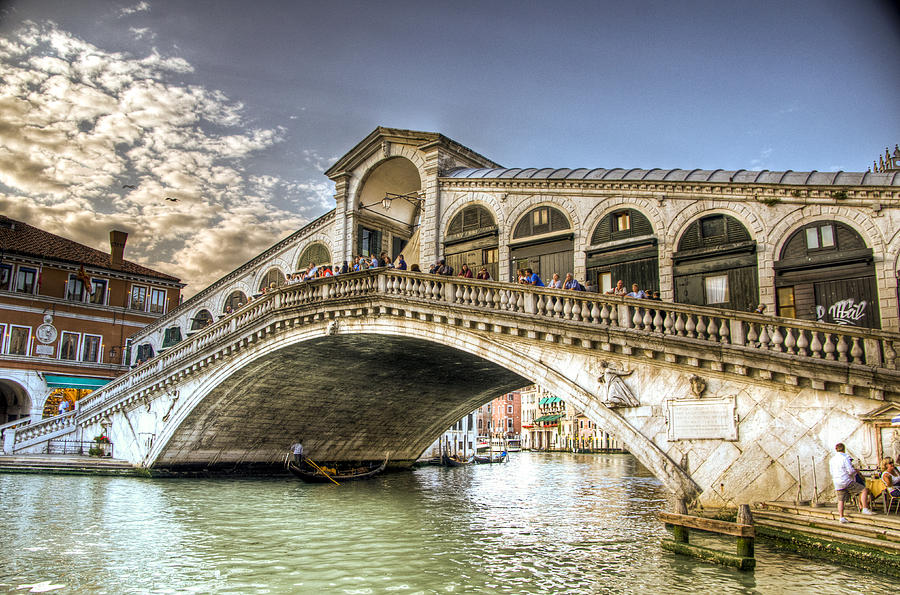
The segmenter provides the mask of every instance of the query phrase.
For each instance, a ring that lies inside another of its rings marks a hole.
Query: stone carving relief
[[[328,324],[327,331],[327,335],[337,335],[340,330],[340,322],[337,320],[333,320]]]
[[[603,361],[601,365],[603,369],[603,375],[597,379],[601,386],[600,393],[604,404],[611,408],[620,407],[638,407],[640,403],[631,390],[625,383],[622,378],[630,375],[633,371],[620,368],[613,362]]]
[[[693,375],[690,380],[691,391],[695,397],[701,397],[706,390],[707,384],[705,380],[697,375]]]

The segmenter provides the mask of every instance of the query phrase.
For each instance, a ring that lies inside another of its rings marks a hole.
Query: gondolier
[[[303,441],[299,440],[291,446],[291,450],[294,455],[294,459],[297,464],[302,463],[304,456],[304,452],[302,442]]]

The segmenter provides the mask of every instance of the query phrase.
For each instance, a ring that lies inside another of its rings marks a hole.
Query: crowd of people
[[[396,259],[392,259],[385,251],[377,255],[357,256],[350,261],[344,261],[339,265],[309,263],[306,269],[285,275],[284,284],[290,285],[318,278],[323,278],[381,267],[421,272],[418,264],[407,265],[403,254],[399,254]],[[516,271],[516,283],[558,289],[578,291],[590,291],[587,287],[577,280],[571,272],[567,273],[563,279],[555,272],[546,284],[532,268],[523,268]],[[462,264],[458,272],[443,259],[439,259],[427,270],[431,274],[482,280],[493,280],[487,266],[481,266],[476,273],[468,264]],[[641,299],[660,300],[659,290],[647,291],[640,289],[638,283],[633,283],[631,291],[627,290],[623,281],[618,279],[617,285],[604,293]],[[227,305],[223,315],[230,315],[237,309],[266,294],[277,289],[277,283],[273,281],[261,289],[259,293],[246,297],[246,302],[240,302],[235,306]]]

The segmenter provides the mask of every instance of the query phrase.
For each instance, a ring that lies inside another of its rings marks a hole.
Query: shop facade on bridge
[[[458,272],[464,263],[476,274],[483,266],[495,281],[514,281],[517,269],[531,268],[543,278],[571,273],[591,290],[606,291],[620,279],[629,289],[633,282],[646,291],[658,290],[663,300],[749,311],[762,303],[770,314],[899,331],[897,281],[900,235],[893,232],[900,227],[900,172],[891,169],[875,172],[800,172],[634,169],[507,168],[440,134],[378,127],[325,172],[335,185],[335,208],[193,296],[163,325],[155,324],[135,339],[145,354],[157,353],[182,337],[247,304],[264,288],[311,263],[338,266],[356,256],[404,254],[406,262],[425,270],[442,258]]]

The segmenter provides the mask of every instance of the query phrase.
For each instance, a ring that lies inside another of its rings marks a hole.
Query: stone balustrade
[[[74,411],[70,411],[63,414],[30,423],[22,427],[15,427],[15,438],[14,443],[17,448],[29,443],[37,441],[42,438],[49,436],[54,436],[72,431],[75,427],[76,415]]]
[[[474,328],[482,330],[495,326],[501,332],[514,332],[527,339],[539,338],[539,329],[555,328],[542,338],[585,348],[596,348],[638,358],[663,359],[670,364],[704,366],[714,371],[797,385],[803,377],[814,388],[826,389],[826,376],[831,387],[850,395],[858,385],[870,395],[884,400],[885,394],[900,395],[900,375],[897,371],[897,348],[900,335],[879,330],[827,324],[676,303],[633,299],[590,292],[580,292],[380,269],[286,285],[255,300],[81,400],[76,410],[79,419],[97,415],[103,408],[140,392],[144,394],[165,386],[266,335],[299,313],[318,311],[315,317],[305,314],[303,320],[312,321],[367,312],[412,315],[431,318],[436,324],[456,324],[462,319],[478,320]],[[323,315],[325,305],[332,309]],[[433,315],[437,308],[444,314]]]

